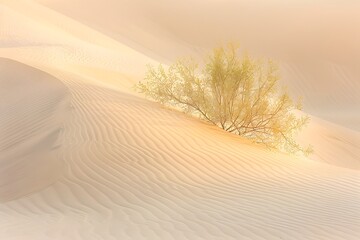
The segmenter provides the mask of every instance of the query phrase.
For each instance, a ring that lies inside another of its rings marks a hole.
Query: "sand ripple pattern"
[[[21,240],[25,231],[28,239],[315,239],[358,239],[360,235],[360,178],[358,172],[310,161],[290,158],[286,155],[271,153],[248,144],[239,138],[222,132],[214,128],[134,96],[90,83],[79,77],[63,73],[56,77],[64,80],[71,93],[72,103],[71,117],[65,124],[62,159],[66,164],[63,177],[48,189],[28,197],[0,206],[1,225],[0,238]],[[18,226],[22,226],[22,232],[17,231]]]
[[[70,18],[28,0],[0,0],[0,55],[28,64],[48,73],[40,84],[36,84],[42,71],[17,64],[7,70],[6,78],[1,75],[0,86],[10,86],[6,79],[20,79],[12,94],[0,87],[0,126],[8,126],[0,131],[0,196],[5,196],[0,204],[0,240],[98,240],[155,239],[280,240],[360,240],[360,173],[353,166],[358,166],[359,134],[322,123],[313,125],[307,137],[322,144],[316,151],[315,160],[299,159],[251,145],[243,139],[134,95],[129,87],[142,78],[146,63],[156,62],[143,54]],[[346,94],[351,71],[334,64],[334,72],[345,80],[339,94]],[[33,161],[13,161],[10,154],[23,153],[28,149]],[[295,68],[290,64],[285,66],[297,79],[308,79],[301,68]],[[32,181],[24,171],[38,177],[40,169],[46,170],[39,181]],[[25,88],[31,100],[16,101]],[[295,87],[307,91],[311,86],[301,82]],[[349,94],[347,101],[357,100],[356,95]],[[108,17],[107,12],[93,17],[98,20],[102,15]],[[23,179],[19,185],[14,179]],[[30,192],[28,186],[37,186]],[[352,88],[357,89],[358,85],[354,82]],[[62,5],[67,1],[55,1]],[[29,142],[28,148],[22,142]]]

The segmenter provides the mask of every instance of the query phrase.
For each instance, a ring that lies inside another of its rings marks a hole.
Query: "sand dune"
[[[333,165],[353,169],[360,169],[360,132],[349,129],[343,127],[312,116],[309,126],[302,131],[299,136],[299,142],[303,143],[304,145],[310,142],[315,150],[313,154],[309,158],[313,160],[327,163]]]
[[[201,56],[208,49],[230,40],[239,42],[242,48],[252,55],[274,59],[281,64],[282,77],[293,96],[303,96],[305,109],[309,113],[355,130],[360,131],[360,97],[358,93],[360,89],[360,50],[358,46],[360,39],[360,20],[358,12],[360,5],[357,1],[292,1],[288,3],[284,1],[248,1],[242,0],[212,1],[163,1],[151,2],[140,0],[131,1],[121,0],[108,0],[103,2],[95,0],[76,0],[66,3],[54,0],[35,0],[46,6],[81,22],[156,59],[167,62],[179,57],[193,55]],[[93,17],[105,13],[107,17]]]
[[[0,59],[0,111],[1,109],[0,122],[0,200],[4,201],[13,199],[35,191],[51,184],[61,175],[63,163],[56,155],[56,151],[59,146],[57,140],[62,130],[63,119],[66,119],[69,101],[67,90],[63,84],[49,75],[36,69],[27,66],[7,59]]]
[[[121,78],[123,81],[117,81],[117,85],[121,86],[125,89],[129,89],[134,83],[143,77],[143,73],[147,64],[155,63],[153,60],[121,43],[114,40],[73,20],[30,1],[3,1],[0,6],[0,10],[2,18],[0,32],[1,55],[21,61],[41,69],[45,62],[48,66],[56,66],[56,68],[61,68],[65,71],[71,71],[92,77],[97,74],[105,77],[100,81],[105,82]]]
[[[4,1],[0,2],[0,57],[9,58],[0,60],[0,239],[32,240],[47,239],[233,239],[360,239],[360,177],[359,173],[360,139],[359,133],[314,117],[310,125],[301,136],[302,141],[313,143],[316,152],[309,160],[266,150],[243,139],[180,113],[166,109],[133,93],[130,87],[142,77],[145,64],[157,62],[149,57],[160,56],[157,60],[167,57],[160,51],[153,55],[145,49],[155,43],[145,44],[138,38],[140,48],[127,48],[127,42],[95,27],[93,23],[77,19],[72,14],[67,17],[32,1]],[[124,12],[138,2],[112,1],[94,1],[87,1],[88,6],[124,6]],[[62,1],[43,0],[37,1],[58,11],[72,5]],[[102,16],[112,17],[116,12],[103,7],[104,12],[91,18],[100,24]],[[75,16],[82,16],[77,4],[84,3],[77,0],[73,2]],[[310,85],[297,83],[300,92],[311,90]],[[334,101],[349,93],[344,89],[334,96]],[[350,80],[342,86],[356,88],[357,84]],[[302,71],[298,67],[293,75],[302,76]],[[340,98],[340,102],[353,101],[349,98]],[[129,36],[138,36],[127,29]],[[164,36],[163,43],[170,42]]]
[[[58,78],[65,82],[70,91],[73,108],[70,119],[65,122],[62,145],[63,153],[61,158],[65,164],[63,176],[49,188],[27,197],[1,205],[2,221],[7,230],[0,233],[1,238],[21,239],[25,231],[28,239],[45,239],[53,237],[57,239],[255,239],[276,239],[280,238],[301,239],[358,239],[359,207],[358,203],[360,178],[357,171],[343,169],[306,160],[296,159],[252,146],[238,138],[177,113],[162,109],[157,105],[130,95],[92,84],[86,80],[65,74],[58,74]],[[38,229],[47,229],[46,233]],[[18,231],[20,225],[23,231]]]

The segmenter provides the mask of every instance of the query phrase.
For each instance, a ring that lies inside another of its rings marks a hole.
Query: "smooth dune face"
[[[360,136],[358,131],[348,129],[315,117],[300,136],[301,141],[315,145],[315,153],[308,159],[270,151],[205,123],[160,106],[135,94],[131,88],[143,76],[146,64],[171,59],[182,53],[198,54],[214,43],[204,40],[212,37],[210,30],[197,32],[198,25],[216,19],[223,19],[217,28],[231,23],[240,27],[248,26],[246,22],[236,21],[238,3],[229,0],[223,9],[218,7],[221,1],[175,2],[160,1],[151,4],[146,1],[85,1],[81,0],[67,1],[50,0],[22,1],[1,0],[0,6],[0,141],[0,239],[20,240],[117,239],[332,239],[356,240],[360,238]],[[306,58],[285,58],[282,54],[304,48],[307,44],[314,44],[310,49],[319,51],[313,56],[319,56],[321,42],[294,38],[289,42],[274,33],[274,44],[280,39],[279,46],[268,44],[259,49],[261,42],[244,41],[249,49],[258,49],[257,55],[268,54],[283,60],[285,79],[295,93],[305,93],[306,106],[318,115],[338,117],[338,113],[347,116],[337,121],[348,127],[356,126],[358,87],[355,56],[358,49],[353,39],[348,40],[345,53],[338,51],[350,62],[341,61],[345,67],[325,61],[313,66]],[[291,25],[301,27],[303,22],[283,21],[287,15],[282,11],[284,4],[280,1],[268,6],[276,12],[264,9],[271,16],[281,12],[275,23],[284,25],[282,33],[287,34]],[[329,7],[337,14],[346,9],[335,9],[332,5],[318,3],[309,17],[314,17],[322,6]],[[251,20],[256,30],[265,30],[265,15],[259,13],[259,22]],[[327,24],[321,22],[302,32],[319,39],[315,30]],[[345,4],[348,14],[343,20],[355,19],[349,4]],[[314,4],[303,3],[299,14]],[[329,40],[329,46],[340,46],[338,40]],[[257,8],[253,5],[244,4],[254,12]],[[323,88],[320,82],[333,82]],[[283,49],[281,43],[291,45]],[[322,71],[331,78],[323,78]],[[185,18],[185,10],[191,11]]]
[[[299,142],[305,145],[310,142],[314,149],[314,153],[309,158],[316,161],[327,163],[331,165],[352,169],[360,170],[360,132],[342,127],[312,116],[312,119],[307,127],[299,134],[298,138]]]
[[[89,78],[97,78],[100,76],[107,76],[102,78],[102,82],[111,82],[120,78],[124,80],[116,82],[125,89],[130,89],[135,82],[142,78],[147,64],[155,63],[153,60],[121,43],[116,41],[69,18],[48,9],[31,1],[2,1],[0,7],[2,19],[0,23],[1,28],[0,35],[1,52],[3,56],[31,64],[40,68],[46,63],[50,67],[55,66],[69,72],[76,72],[85,75]],[[38,51],[40,47],[42,51]]]
[[[69,98],[66,87],[59,81],[46,73],[11,60],[0,58],[0,134],[0,202],[8,201],[36,191],[53,183],[62,173],[63,164],[61,158],[57,158],[57,151],[60,146],[57,141],[62,131],[62,123],[68,114],[69,102]]]

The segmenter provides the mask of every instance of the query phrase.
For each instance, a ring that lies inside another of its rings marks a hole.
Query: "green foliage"
[[[294,139],[295,134],[308,122],[309,117],[297,117],[293,110],[301,109],[301,103],[295,103],[284,90],[279,89],[278,85],[279,79],[277,66],[273,62],[254,60],[248,56],[240,57],[237,53],[237,48],[231,45],[226,48],[216,48],[206,61],[202,69],[194,60],[180,60],[166,69],[161,65],[156,68],[150,66],[146,75],[145,80],[137,85],[137,89],[151,98],[163,104],[175,107],[185,112],[199,117],[229,132],[243,136],[255,142],[264,144],[270,148],[274,148],[291,153],[301,152],[308,154],[312,151],[310,147],[302,148]]]

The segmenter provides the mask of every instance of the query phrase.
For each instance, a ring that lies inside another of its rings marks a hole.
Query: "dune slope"
[[[274,239],[355,240],[360,238],[360,179],[358,163],[360,137],[356,131],[351,131],[315,118],[303,137],[304,141],[317,144],[314,159],[302,159],[274,152],[253,145],[241,138],[137,96],[129,88],[143,76],[144,65],[154,60],[91,28],[84,22],[80,23],[59,13],[28,0],[1,0],[0,5],[0,56],[12,59],[0,61],[0,131],[0,239],[27,240],[170,239]],[[62,1],[44,0],[50,3]]]
[[[69,98],[66,87],[55,78],[43,72],[11,60],[0,58],[0,164],[0,201],[7,201],[24,195],[43,188],[56,181],[59,175],[61,175],[63,163],[57,156],[57,148],[59,147],[57,141],[62,130],[62,125],[63,121],[66,117],[69,105]]]
[[[127,239],[265,239],[357,239],[359,235],[359,210],[360,179],[357,171],[338,168],[267,151],[250,145],[238,138],[177,113],[162,109],[157,105],[130,95],[89,83],[85,80],[70,75],[58,74],[58,78],[62,79],[70,90],[73,108],[70,119],[64,123],[63,152],[62,157],[66,165],[62,177],[49,188],[25,198],[0,205],[1,224],[6,231],[0,231],[0,237],[8,239],[22,239],[24,231],[28,239]]]
[[[360,18],[358,12],[360,4],[355,1],[260,1],[234,0],[222,1],[188,0],[175,2],[162,0],[155,2],[140,0],[129,1],[125,0],[109,0],[105,1],[91,0],[76,0],[69,2],[53,0],[35,0],[43,5],[69,16],[119,41],[127,44],[155,58],[169,61],[179,57],[200,55],[210,48],[231,41],[239,42],[242,48],[252,55],[273,59],[280,64],[282,79],[294,96],[304,96],[304,110],[314,115],[355,130],[360,131],[360,97],[358,93],[360,89],[360,50],[358,46],[360,39]]]

